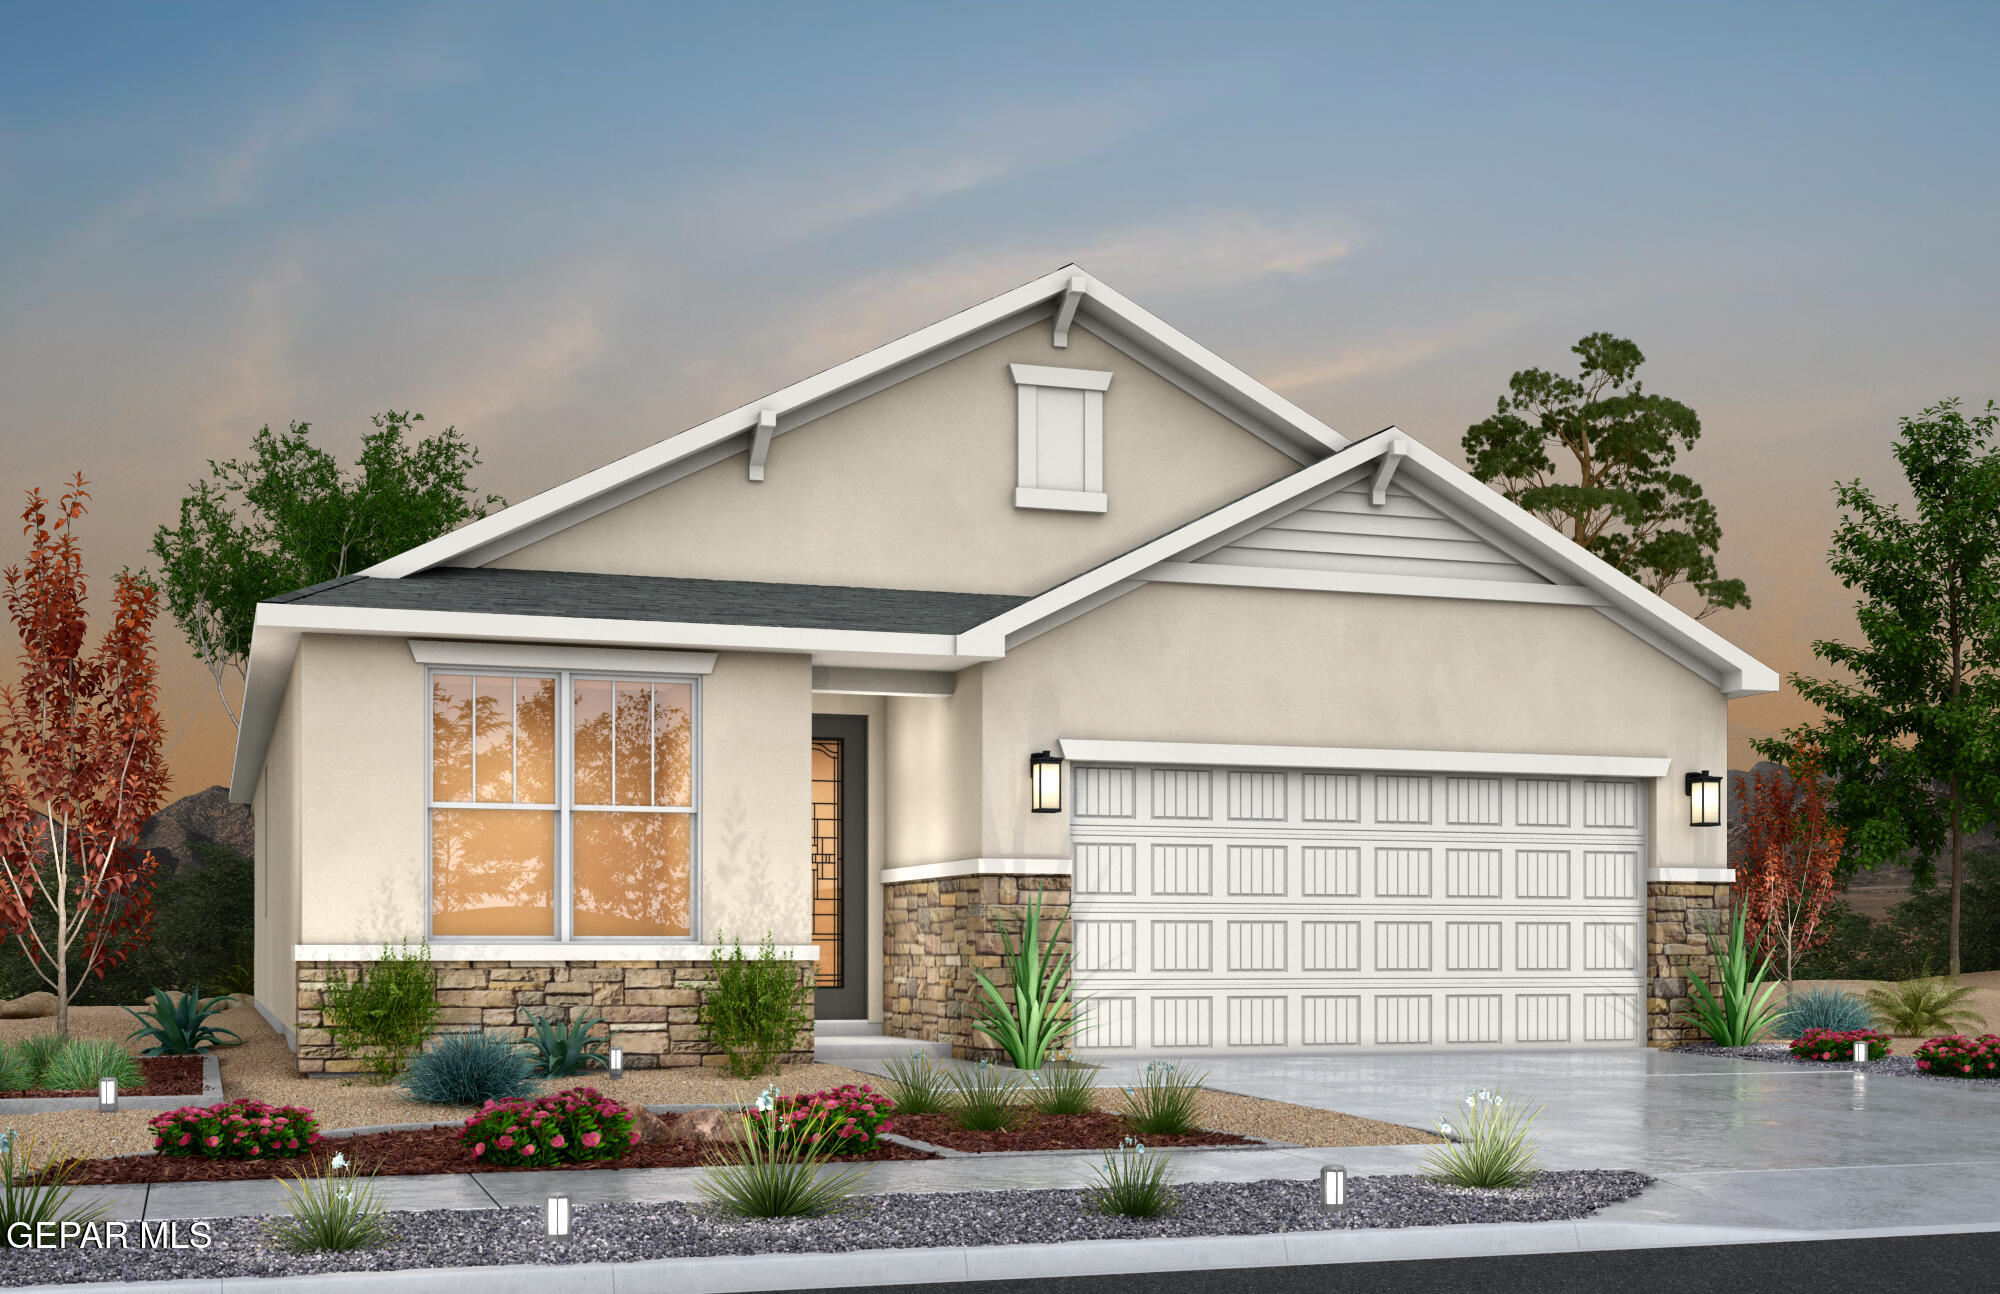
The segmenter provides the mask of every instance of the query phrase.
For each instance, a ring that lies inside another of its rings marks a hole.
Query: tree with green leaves
[[[1965,839],[2000,819],[2000,451],[1993,443],[2000,416],[1993,403],[1971,418],[1949,399],[1901,422],[1895,452],[1914,500],[1911,511],[1881,500],[1857,479],[1835,487],[1843,518],[1833,538],[1829,566],[1858,595],[1855,609],[1862,642],[1818,641],[1814,655],[1845,673],[1845,679],[1791,678],[1800,695],[1820,708],[1824,719],[1755,744],[1768,757],[1785,759],[1802,746],[1817,745],[1825,771],[1836,780],[1836,815],[1846,828],[1849,867],[1910,863],[1920,888],[1934,884],[1940,854],[1950,859],[1949,974],[1961,973],[1960,930]]]
[[[151,549],[162,564],[156,581],[195,653],[209,670],[232,724],[239,721],[224,680],[233,672],[241,685],[258,602],[279,594],[352,574],[486,515],[502,498],[477,494],[466,481],[479,453],[452,428],[412,442],[407,439],[424,415],[392,411],[375,416],[352,473],[344,472],[333,456],[310,440],[310,423],[293,422],[284,434],[265,426],[254,437],[249,458],[209,463],[209,479],[197,482],[181,503],[178,525],[157,528]]]
[[[1719,577],[1714,559],[1722,535],[1716,511],[1698,483],[1673,468],[1677,457],[1700,439],[1700,421],[1692,408],[1678,401],[1645,391],[1636,375],[1645,358],[1634,343],[1600,332],[1583,337],[1572,349],[1582,362],[1575,379],[1536,368],[1514,372],[1494,415],[1467,428],[1461,444],[1476,477],[1658,595],[1684,583],[1704,602],[1697,619],[1719,610],[1751,605],[1743,581]],[[1556,466],[1558,454],[1574,461],[1574,480]]]

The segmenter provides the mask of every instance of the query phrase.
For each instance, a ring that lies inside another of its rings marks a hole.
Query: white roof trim
[[[588,515],[607,494],[627,499],[665,482],[654,480],[691,456],[717,450],[729,441],[745,445],[763,413],[785,420],[784,432],[835,406],[843,392],[896,378],[898,370],[970,340],[997,337],[1037,317],[1050,318],[1079,279],[1086,285],[1074,313],[1076,318],[1097,322],[1120,349],[1143,349],[1142,361],[1153,367],[1166,365],[1203,390],[1204,399],[1242,421],[1247,417],[1290,442],[1293,453],[1314,458],[1348,444],[1345,437],[1072,264],[550,489],[360,572],[375,578],[400,578],[436,566],[489,560],[518,546],[515,536],[542,537]]]
[[[717,658],[716,653],[533,644],[413,639],[407,643],[414,661],[430,666],[459,666],[499,670],[570,670],[693,675],[712,674]]]
[[[958,636],[962,653],[1001,656],[1006,649],[1043,631],[1045,624],[1075,604],[1154,577],[1152,572],[1166,563],[1167,579],[1186,578],[1179,567],[1185,556],[1235,529],[1251,529],[1296,507],[1304,496],[1389,454],[1400,452],[1406,481],[1413,477],[1429,488],[1426,497],[1525,554],[1534,566],[1557,573],[1601,599],[1595,609],[1709,680],[1729,698],[1771,693],[1781,686],[1778,673],[1511,502],[1429,448],[1391,427],[1076,577]]]
[[[1072,871],[1072,860],[1066,856],[1051,858],[976,858],[884,868],[879,875],[879,883],[883,885],[922,881],[993,875],[1034,876],[1069,876]]]
[[[1264,767],[1550,775],[1613,778],[1654,778],[1666,776],[1672,762],[1669,757],[1568,755],[1525,752],[1480,752],[1106,740],[1063,738],[1059,744],[1064,758],[1076,763]]]

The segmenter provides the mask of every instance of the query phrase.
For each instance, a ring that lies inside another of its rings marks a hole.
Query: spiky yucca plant
[[[1073,951],[1056,952],[1065,919],[1058,918],[1044,941],[1041,934],[1041,896],[1035,895],[1027,905],[1019,944],[1002,928],[1003,960],[1010,972],[1012,1003],[980,969],[972,971],[985,997],[978,1027],[995,1040],[1020,1070],[1039,1070],[1073,1029],[1069,972]]]
[[[1776,1028],[1784,1012],[1774,1001],[1778,986],[1764,983],[1772,962],[1767,954],[1753,974],[1750,968],[1751,955],[1746,935],[1746,911],[1740,904],[1735,910],[1729,940],[1710,934],[1710,942],[1718,967],[1719,997],[1699,974],[1690,974],[1694,1005],[1681,1019],[1698,1027],[1721,1047],[1751,1046]]]

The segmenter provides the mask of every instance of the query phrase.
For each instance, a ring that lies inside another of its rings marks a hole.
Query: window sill
[[[434,940],[428,944],[433,961],[566,963],[592,961],[701,962],[729,956],[735,946],[672,941],[540,942],[453,942]],[[301,944],[294,947],[294,962],[372,962],[380,956],[381,944]],[[817,945],[777,945],[775,952],[780,959],[811,960],[820,956]],[[745,956],[756,957],[755,946],[745,946]]]
[[[1107,495],[1103,492],[1043,489],[1018,486],[1015,492],[1015,507],[1022,508],[1098,513],[1107,513]]]

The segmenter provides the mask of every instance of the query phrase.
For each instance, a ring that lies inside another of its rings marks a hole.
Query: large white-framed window
[[[695,677],[563,670],[497,672],[437,665],[425,671],[431,715],[427,745],[428,927],[432,941],[529,942],[692,940],[698,925],[699,685]]]
[[[1017,386],[1017,507],[1104,513],[1108,509],[1102,470],[1103,396],[1113,375],[1108,372],[1019,364],[1010,364],[1010,372]]]

